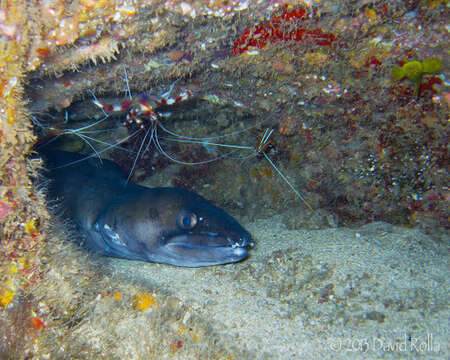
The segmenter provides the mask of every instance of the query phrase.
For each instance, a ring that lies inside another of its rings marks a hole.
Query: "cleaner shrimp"
[[[86,125],[75,128],[58,129],[50,126],[45,126],[35,117],[34,121],[38,128],[50,130],[49,140],[45,144],[49,143],[64,135],[71,135],[76,136],[84,142],[92,153],[77,162],[86,160],[93,157],[98,157],[101,162],[100,155],[110,150],[118,149],[130,152],[134,158],[129,172],[127,182],[133,176],[137,163],[149,150],[153,145],[157,152],[170,161],[182,165],[199,165],[209,163],[229,156],[240,149],[230,149],[230,151],[212,156],[205,160],[197,161],[187,161],[179,158],[168,151],[162,143],[173,142],[177,140],[190,140],[205,147],[209,145],[209,142],[232,136],[238,135],[254,127],[250,127],[224,134],[202,137],[188,137],[169,129],[165,124],[164,120],[170,116],[171,108],[192,98],[192,92],[186,89],[181,89],[176,96],[172,97],[177,80],[171,84],[168,91],[159,96],[152,94],[143,94],[133,97],[130,90],[126,69],[124,68],[127,98],[113,102],[98,99],[91,90],[92,102],[104,115],[99,119],[91,122]],[[114,130],[110,128],[102,128],[111,117],[120,117],[120,127],[127,129],[127,135],[114,142],[101,140],[93,134]],[[134,139],[137,146],[132,150],[122,145]],[[69,123],[69,113],[67,110],[64,123]],[[69,166],[74,163],[70,163],[63,166]]]
[[[101,154],[113,149],[118,149],[130,152],[134,158],[129,171],[127,181],[132,177],[138,161],[153,145],[157,152],[172,162],[182,165],[201,165],[227,158],[239,153],[238,158],[243,160],[256,157],[263,157],[301,201],[312,211],[312,207],[304,197],[274,162],[268,154],[272,146],[271,139],[275,129],[266,128],[263,134],[254,145],[244,145],[220,142],[224,139],[239,135],[262,124],[258,123],[240,130],[214,136],[198,137],[187,136],[169,129],[164,125],[164,119],[169,117],[171,107],[188,100],[193,96],[190,90],[182,89],[176,97],[171,96],[177,81],[171,84],[169,90],[160,96],[143,94],[136,97],[131,96],[126,69],[124,67],[127,95],[127,99],[114,103],[109,103],[98,99],[92,91],[93,104],[102,111],[103,117],[86,125],[73,129],[66,129],[56,132],[56,137],[63,135],[74,135],[78,137],[92,150],[91,154],[77,162],[97,156],[101,162]],[[209,148],[223,148],[229,151],[205,160],[197,161],[187,161],[180,159],[175,155],[170,154],[163,145],[164,142],[195,144]],[[120,116],[122,125],[127,129],[128,134],[115,142],[108,142],[100,140],[91,134],[107,131],[108,129],[95,129],[112,116]],[[132,139],[138,139],[138,148],[134,151],[120,146]],[[65,122],[69,121],[67,111]],[[95,144],[99,144],[102,148],[98,149]],[[247,155],[242,155],[242,152],[247,152]],[[74,163],[70,163],[63,166],[69,166]],[[42,124],[37,125],[42,128]]]

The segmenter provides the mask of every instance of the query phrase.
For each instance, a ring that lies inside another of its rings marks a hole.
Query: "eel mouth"
[[[241,261],[248,257],[248,249],[254,246],[249,235],[246,235],[236,240],[213,233],[186,233],[173,236],[165,242],[165,244],[159,249],[158,253],[166,258],[164,262],[174,265],[180,266],[195,267],[216,265],[237,262]]]
[[[100,225],[96,223],[95,228],[100,234],[103,240],[104,250],[107,255],[137,260],[145,260],[158,263],[163,263],[185,267],[199,267],[217,265],[238,262],[243,260],[248,257],[248,249],[254,246],[249,233],[245,232],[234,233],[232,236],[221,235],[217,233],[207,232],[177,232],[163,236],[159,240],[156,245],[149,246],[143,241],[132,241],[116,232],[107,224]],[[130,243],[135,244],[134,248],[129,246]]]

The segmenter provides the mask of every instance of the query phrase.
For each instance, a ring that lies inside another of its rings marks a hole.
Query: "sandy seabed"
[[[191,307],[191,312],[185,313],[182,321],[188,324],[191,314],[206,319],[225,342],[242,349],[253,359],[407,359],[411,358],[443,359],[448,357],[449,285],[448,250],[444,244],[440,245],[419,230],[396,227],[386,223],[372,223],[356,229],[343,228],[291,231],[286,229],[277,216],[268,220],[259,220],[247,225],[257,244],[249,259],[239,264],[206,268],[192,269],[103,258],[103,269],[113,278],[132,281],[149,287],[162,289]]]

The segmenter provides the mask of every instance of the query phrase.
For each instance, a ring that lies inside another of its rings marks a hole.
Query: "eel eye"
[[[182,211],[179,215],[177,220],[178,224],[179,227],[185,230],[192,229],[196,226],[198,221],[197,216],[196,214],[188,211]]]

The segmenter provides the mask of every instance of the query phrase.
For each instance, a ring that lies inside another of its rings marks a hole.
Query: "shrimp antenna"
[[[284,174],[276,165],[271,159],[268,155],[266,151],[270,144],[269,140],[274,131],[273,129],[267,128],[264,133],[257,145],[255,149],[258,153],[264,156],[269,163],[276,171],[286,183],[290,188],[305,205],[313,212],[313,208],[297,189],[294,186]]]
[[[124,75],[124,79],[126,83],[126,93],[128,94],[130,102],[132,100],[132,96],[129,84],[128,76],[127,71],[125,65],[123,65]]]

